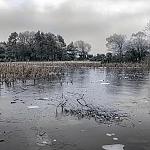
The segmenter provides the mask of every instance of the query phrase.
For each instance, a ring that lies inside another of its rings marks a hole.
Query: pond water
[[[6,86],[8,85],[0,83],[0,149],[3,150],[80,150],[150,150],[150,77],[150,73],[141,69],[90,69],[85,68],[66,71],[63,76],[49,81],[38,80],[34,81],[29,80],[25,82],[18,81],[11,86]],[[124,113],[126,117],[118,121],[113,120],[103,121],[98,121],[93,117],[84,116],[80,117],[77,114],[71,113],[66,110],[67,113],[62,113],[62,107],[58,107],[63,103],[67,109],[68,107],[76,109],[75,106],[79,108],[80,103],[76,103],[79,98],[83,102],[95,109],[102,108],[107,115],[112,111],[119,115]]]

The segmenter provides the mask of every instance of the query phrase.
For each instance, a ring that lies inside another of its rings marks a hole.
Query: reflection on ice
[[[37,137],[36,142],[38,146],[41,146],[52,145],[52,141],[45,132],[43,135],[37,135]]]

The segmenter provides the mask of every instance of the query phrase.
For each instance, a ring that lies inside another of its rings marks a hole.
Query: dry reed
[[[49,79],[53,77],[57,77],[63,74],[67,69],[71,69],[88,68],[108,67],[109,68],[142,68],[142,64],[118,64],[114,63],[108,64],[101,64],[101,62],[97,62],[79,61],[71,61],[67,62],[63,61],[65,62],[6,62],[0,63],[0,82],[4,82],[9,83],[13,82],[17,80],[24,80],[24,81],[28,79]]]

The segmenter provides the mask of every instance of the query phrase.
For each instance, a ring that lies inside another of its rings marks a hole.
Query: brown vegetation
[[[65,62],[65,61],[63,62],[14,62],[0,63],[0,81],[8,83],[13,82],[18,79],[20,80],[33,79],[49,79],[53,77],[58,77],[64,73],[67,69],[71,69],[86,68],[86,67],[89,68],[107,67],[112,68],[146,68],[149,66],[146,64],[137,64],[139,63],[134,64],[130,63],[117,63],[101,64],[101,62],[75,61],[69,62]]]

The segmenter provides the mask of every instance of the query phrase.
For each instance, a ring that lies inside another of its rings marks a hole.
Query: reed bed
[[[75,68],[90,67],[101,67],[101,65],[100,63],[80,62],[7,62],[3,63],[0,63],[0,82],[4,82],[9,83],[14,82],[17,80],[22,80],[24,81],[28,79],[35,79],[33,80],[40,79],[50,79],[53,77],[58,77],[64,74],[64,70],[65,71],[71,68],[77,69]]]
[[[117,68],[143,68],[143,65],[141,64],[118,64],[114,63],[106,64],[101,64],[101,62],[97,62],[81,61],[71,61],[67,62],[66,61],[62,62],[1,62],[0,65],[0,82],[4,82],[9,83],[14,82],[17,80],[22,80],[24,81],[28,79],[35,79],[33,80],[40,79],[50,79],[53,77],[58,77],[64,74],[64,72],[68,70],[68,69],[72,69],[87,68],[96,68],[100,67]]]
[[[11,82],[15,82],[17,80],[22,80],[24,81],[28,79],[48,79],[52,77],[60,75],[62,72],[62,68],[60,68],[53,66],[48,67],[43,65],[35,66],[37,65],[27,64],[23,64],[25,63],[20,64],[16,63],[7,63],[5,64],[0,64],[0,81],[3,82],[9,83]]]

